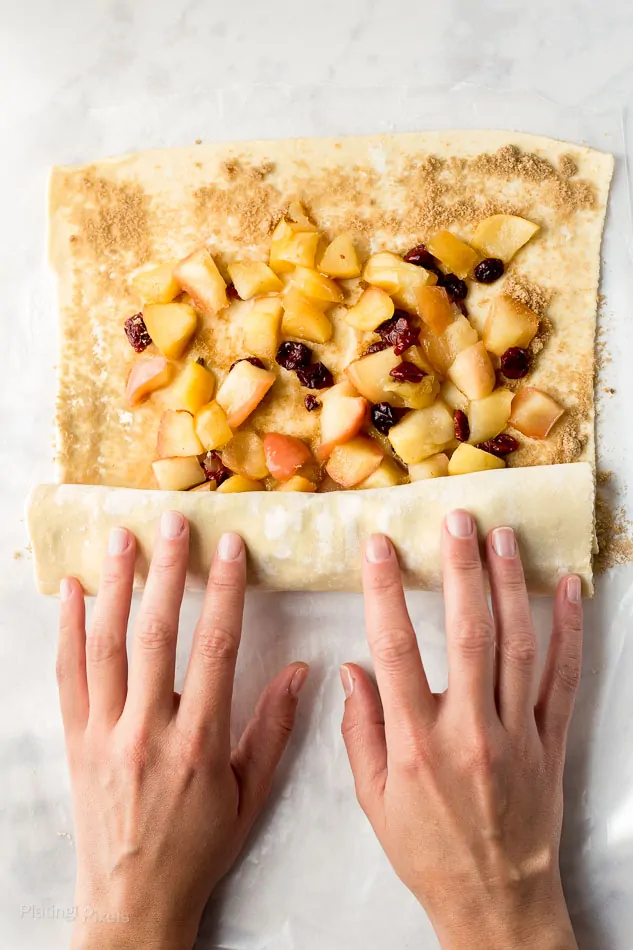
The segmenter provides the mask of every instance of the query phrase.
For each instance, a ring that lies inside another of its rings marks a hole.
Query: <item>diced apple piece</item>
[[[228,272],[239,296],[243,301],[255,296],[280,292],[283,288],[283,283],[275,273],[266,263],[259,261],[237,261],[228,265]]]
[[[394,459],[386,456],[375,471],[360,483],[356,485],[356,489],[369,489],[395,487],[403,483],[407,475]]]
[[[177,378],[169,394],[169,405],[174,408],[186,410],[194,415],[198,410],[212,399],[215,389],[215,375],[209,370],[194,360],[189,360]]]
[[[151,463],[159,489],[167,491],[184,491],[205,482],[205,474],[196,456],[180,457],[162,458]]]
[[[174,276],[174,263],[167,263],[157,267],[139,272],[132,278],[131,282],[134,289],[141,297],[146,304],[168,304],[181,293],[181,288]]]
[[[317,302],[306,297],[295,288],[291,288],[285,296],[283,301],[284,312],[282,322],[282,334],[315,343],[326,343],[331,339],[333,331],[332,324]]]
[[[446,405],[438,399],[432,406],[419,410],[414,410],[406,415],[403,420],[391,428],[388,435],[389,440],[396,453],[406,465],[415,464],[430,456],[442,451],[454,438],[454,428],[453,415]]]
[[[440,390],[440,383],[437,375],[427,375],[420,381],[416,383],[391,380],[385,383],[385,389],[387,393],[397,395],[405,407],[413,409],[423,409],[433,404]]]
[[[448,465],[448,475],[458,475],[504,468],[505,464],[504,460],[494,455],[467,443],[460,443],[452,455]]]
[[[349,382],[345,381],[338,384],[326,391],[321,397],[322,407],[320,416],[321,432],[321,442],[316,453],[318,458],[322,461],[329,457],[335,446],[345,443],[357,435],[366,419],[368,410],[368,403]]]
[[[563,414],[565,410],[552,398],[537,388],[525,387],[518,391],[514,397],[512,404],[512,412],[509,420],[511,425],[520,432],[530,438],[541,440],[546,438],[554,425]]]
[[[235,474],[222,483],[217,489],[217,493],[237,493],[259,491],[265,491],[265,488],[260,481],[255,480],[238,474]]]
[[[311,232],[318,231],[317,227],[312,222],[307,215],[301,202],[297,200],[293,200],[290,204],[288,210],[288,219],[301,230]]]
[[[348,309],[345,318],[348,324],[361,331],[373,331],[379,325],[393,316],[395,307],[392,298],[383,290],[373,285],[364,290],[356,304]]]
[[[387,398],[387,391],[386,386],[393,381],[390,376],[390,371],[402,361],[400,356],[396,356],[393,347],[353,360],[345,369],[345,373],[357,391],[372,403],[379,403]],[[401,405],[398,399],[392,400],[394,405]]]
[[[134,363],[127,381],[126,394],[128,402],[131,406],[135,406],[157,389],[163,388],[171,382],[174,368],[164,356],[157,356],[148,359],[144,359]]]
[[[434,478],[447,476],[449,460],[447,455],[443,453],[438,453],[427,458],[418,463],[409,465],[408,470],[411,483],[412,482]]]
[[[282,481],[290,478],[304,465],[312,459],[312,455],[308,446],[298,438],[279,433],[266,433],[263,441],[267,466],[270,473],[275,479]]]
[[[233,433],[228,424],[225,410],[214,400],[196,412],[194,419],[196,433],[205,450],[210,452],[223,446],[233,438]]]
[[[316,492],[317,488],[316,484],[308,479],[300,475],[295,475],[279,485],[276,489],[278,491],[297,492],[306,493],[312,493]]]
[[[436,374],[436,368],[430,363],[422,349],[419,345],[413,345],[402,354],[402,360],[414,363],[417,366],[430,376]]]
[[[177,264],[174,269],[174,276],[182,288],[188,293],[197,309],[206,314],[213,314],[229,305],[226,293],[226,284],[207,248],[199,248]]]
[[[263,297],[253,301],[250,312],[246,316],[244,324],[244,341],[246,349],[251,353],[259,357],[274,359],[279,343],[283,304],[281,296],[274,297]]]
[[[437,335],[441,334],[454,322],[455,317],[451,303],[445,288],[428,285],[420,287],[417,294],[418,314],[431,331]]]
[[[483,338],[487,350],[500,357],[510,348],[516,346],[524,348],[528,346],[538,331],[539,325],[539,316],[524,303],[508,295],[502,295],[495,298],[492,304],[484,327]]]
[[[419,294],[425,287],[436,284],[437,280],[436,274],[421,267],[401,260],[398,269],[398,289],[391,294],[396,306],[410,313],[419,314]]]
[[[449,380],[470,399],[481,399],[493,391],[496,381],[496,374],[483,342],[481,341],[459,352],[448,371]]]
[[[313,268],[319,240],[319,234],[315,231],[298,230],[282,218],[272,234],[269,262],[270,266],[277,274],[291,272],[297,265]]]
[[[540,230],[539,226],[521,217],[507,214],[497,214],[486,218],[479,223],[472,239],[473,246],[479,250],[484,257],[493,257],[508,262],[515,254],[523,246]]]
[[[396,293],[400,287],[399,270],[404,261],[399,256],[390,252],[381,252],[371,256],[365,265],[362,274],[363,279],[368,283],[378,287],[390,294]]]
[[[462,279],[467,277],[477,263],[478,255],[469,245],[459,239],[448,230],[441,230],[427,241],[427,247],[431,254],[436,257],[447,270]]]
[[[274,383],[276,378],[274,372],[255,366],[246,360],[240,360],[230,371],[218,391],[216,399],[226,413],[229,427],[235,429],[254,411]]]
[[[361,268],[353,241],[349,234],[340,234],[328,245],[318,266],[319,271],[333,278],[348,279],[360,276]]]
[[[236,474],[256,480],[265,478],[269,473],[267,462],[267,456],[262,439],[255,432],[238,432],[222,451],[221,456],[223,465]]]
[[[511,412],[511,408],[514,394],[507,389],[498,389],[485,398],[471,401],[467,411],[470,431],[469,442],[475,445],[493,438],[498,435],[506,428]]]
[[[420,335],[420,346],[427,359],[442,377],[446,377],[449,369],[458,354],[463,350],[477,343],[479,339],[477,332],[465,316],[460,313],[444,332],[439,337],[423,326]]]
[[[143,311],[143,318],[150,336],[152,340],[162,354],[169,359],[178,359],[182,356],[197,328],[197,316],[192,306],[184,303],[171,303],[167,304],[147,304]]]
[[[344,444],[335,446],[326,466],[327,473],[335,482],[344,488],[351,488],[368,478],[380,465],[383,458],[383,450],[375,440],[365,436],[357,436]]]
[[[465,395],[451,382],[447,380],[442,385],[440,389],[440,397],[449,407],[453,412],[458,409],[465,412],[468,410],[469,401]]]
[[[321,274],[316,270],[307,267],[297,266],[292,278],[294,287],[302,294],[309,299],[327,303],[340,303],[343,299],[343,293],[334,280]]]
[[[196,492],[207,492],[216,490],[216,485],[215,481],[208,481],[193,488],[189,489],[189,491]]]
[[[196,434],[193,415],[189,411],[179,410],[168,410],[163,413],[159,426],[157,441],[157,454],[159,458],[166,458],[178,456],[183,457],[203,454],[204,449]]]

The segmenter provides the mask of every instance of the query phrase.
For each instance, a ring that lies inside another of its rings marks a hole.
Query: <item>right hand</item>
[[[553,635],[539,693],[536,682],[536,643],[520,557],[511,528],[496,529],[487,540],[487,560],[491,582],[494,623],[488,608],[474,520],[465,512],[454,512],[446,519],[442,539],[449,673],[448,691],[438,696],[430,691],[404,598],[398,562],[392,544],[382,536],[372,536],[366,548],[363,567],[367,631],[380,696],[361,668],[347,663],[341,671],[346,697],[343,732],[360,802],[396,872],[424,906],[445,950],[468,948],[566,950],[576,947],[560,881],[559,848],[562,820],[562,781],[567,732],[580,675],[582,622],[579,578],[563,578],[555,598]]]

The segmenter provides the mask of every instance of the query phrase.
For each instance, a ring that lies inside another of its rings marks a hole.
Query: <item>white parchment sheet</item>
[[[457,128],[510,128],[581,142],[616,153],[617,164],[604,250],[603,325],[612,362],[605,367],[601,383],[617,393],[599,398],[599,466],[612,471],[622,499],[633,470],[630,408],[633,404],[630,205],[626,168],[626,133],[620,113],[570,111],[520,92],[502,94],[466,86],[448,89],[369,89],[254,87],[200,92],[189,100],[157,98],[131,102],[126,109],[66,112],[62,104],[18,127],[1,125],[0,162],[3,218],[0,230],[0,455],[0,895],[0,943],[3,947],[54,950],[67,946],[73,912],[74,851],[68,785],[54,678],[56,602],[36,596],[21,509],[30,484],[52,478],[51,441],[57,335],[54,288],[44,260],[47,167],[143,148],[219,140]],[[337,667],[344,660],[367,661],[361,599],[353,595],[249,595],[236,691],[234,725],[239,732],[265,682],[288,660],[310,661],[313,669],[301,701],[298,725],[268,808],[238,866],[214,896],[198,944],[206,950],[381,950],[394,947],[434,948],[438,945],[420,909],[391,871],[357,805],[339,729],[343,702]],[[588,606],[584,677],[572,733],[566,777],[566,817],[563,858],[566,889],[582,950],[632,950],[633,931],[633,643],[627,635],[633,607],[633,567],[621,567],[598,579],[596,599]],[[408,598],[432,688],[445,686],[446,669],[441,597],[418,593]],[[184,604],[177,676],[181,683],[200,598],[191,594]],[[533,604],[540,638],[546,644],[552,604],[544,599]]]

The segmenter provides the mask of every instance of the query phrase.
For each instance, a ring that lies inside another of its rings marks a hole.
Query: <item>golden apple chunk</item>
[[[264,491],[265,489],[261,482],[241,475],[236,474],[230,477],[217,488],[217,492],[221,494],[226,493],[237,493],[259,491]]]
[[[340,303],[343,299],[343,293],[334,280],[321,274],[316,270],[302,266],[297,266],[292,277],[293,286],[302,294],[309,299],[317,301],[321,305],[325,304]]]
[[[152,466],[156,480],[160,489],[168,491],[185,491],[205,482],[206,477],[196,455],[188,457],[176,457],[159,459],[153,462]]]
[[[368,478],[379,466],[383,458],[383,450],[376,441],[368,437],[359,435],[347,442],[334,448],[326,466],[327,473],[337,484],[344,488],[351,488]]]
[[[276,377],[274,372],[257,367],[246,360],[240,360],[233,367],[221,385],[216,396],[217,401],[226,413],[228,424],[232,430],[237,428],[255,409],[275,382]]]
[[[276,227],[272,235],[269,259],[270,267],[277,273],[289,273],[298,265],[313,268],[320,235],[315,230],[305,230],[301,224],[291,223],[282,218]]]
[[[174,383],[169,394],[169,404],[172,408],[185,410],[195,415],[198,410],[212,399],[215,389],[215,375],[209,370],[194,360],[189,360]]]
[[[317,488],[316,484],[308,479],[300,475],[294,475],[286,481],[277,486],[276,490],[289,492],[312,493],[316,492]]]
[[[181,293],[181,288],[174,276],[174,263],[167,263],[157,267],[139,272],[132,278],[131,282],[134,289],[141,297],[146,304],[168,304]]]
[[[388,437],[395,453],[408,465],[417,463],[440,452],[454,440],[454,428],[453,415],[445,404],[437,400],[432,406],[424,409],[411,411],[398,423],[390,429]]]
[[[284,310],[282,321],[282,335],[296,338],[315,343],[326,343],[331,339],[333,331],[332,324],[317,302],[306,297],[296,288],[291,288],[285,296],[283,304]]]
[[[174,269],[174,276],[182,288],[188,293],[197,309],[206,314],[213,314],[228,306],[228,300],[226,294],[226,284],[207,248],[199,248],[177,264]]]
[[[528,346],[538,331],[540,320],[539,316],[524,303],[508,295],[503,294],[495,298],[492,304],[484,327],[483,338],[487,350],[500,357],[511,347],[519,347],[524,348]]]
[[[402,362],[401,357],[396,355],[393,348],[389,348],[352,361],[345,369],[347,377],[358,392],[372,403],[378,403],[387,399],[387,391],[386,386],[393,381],[389,374],[391,370]],[[402,405],[398,398],[392,398],[388,400],[398,407]]]
[[[427,247],[431,254],[438,259],[447,270],[462,279],[468,276],[478,261],[478,254],[467,244],[459,239],[448,230],[440,230],[427,241]]]
[[[174,368],[163,355],[144,359],[134,363],[127,381],[126,394],[128,402],[131,406],[135,406],[155,391],[168,385],[172,380]]]
[[[196,313],[192,306],[184,303],[170,303],[145,305],[143,312],[143,318],[152,341],[163,355],[169,359],[177,359],[182,356],[195,332],[197,327],[197,318]]]
[[[357,435],[366,419],[368,411],[368,401],[347,381],[343,381],[326,391],[321,398],[322,406],[320,422],[321,432],[321,442],[316,451],[317,457],[322,461],[329,457],[335,446],[345,443]]]
[[[546,438],[554,425],[563,414],[565,409],[551,397],[537,388],[531,387],[524,387],[516,393],[513,400],[510,424],[521,433],[531,438],[541,440]]]
[[[340,234],[327,247],[318,265],[318,269],[329,277],[341,279],[348,279],[360,276],[361,268],[353,240],[349,234]]]
[[[473,236],[472,241],[473,246],[479,250],[483,256],[497,258],[507,262],[540,230],[539,226],[522,217],[506,214],[497,214],[486,218],[479,223]]]
[[[195,414],[194,421],[196,434],[206,451],[214,450],[222,447],[233,438],[233,433],[228,423],[225,411],[217,402],[213,401],[199,409]]]
[[[448,456],[444,453],[438,453],[427,458],[418,463],[409,465],[408,468],[410,480],[414,482],[439,477],[443,477],[448,475],[448,465],[449,461]]]
[[[375,471],[365,479],[356,485],[356,489],[370,489],[394,487],[403,483],[407,477],[404,471],[393,458],[385,457]]]
[[[265,478],[269,473],[263,441],[255,432],[238,432],[224,448],[221,453],[222,463],[230,470],[236,474],[256,480]]]
[[[467,443],[460,443],[449,460],[448,469],[448,475],[458,475],[505,468],[505,462],[496,456]]]
[[[244,343],[248,352],[256,356],[274,360],[279,344],[283,307],[282,297],[278,296],[270,297],[262,297],[252,302],[250,311],[246,316],[244,322]]]
[[[348,324],[361,331],[373,331],[381,324],[393,316],[395,307],[392,299],[385,291],[375,286],[370,286],[364,290],[356,304],[347,310],[345,317]]]
[[[481,399],[493,391],[496,381],[496,374],[483,342],[481,341],[459,352],[448,371],[448,376],[452,383],[470,399]]]
[[[493,438],[501,433],[506,427],[510,417],[513,398],[514,394],[507,389],[499,389],[484,398],[471,401],[468,410],[468,419],[470,431],[469,440],[471,444],[477,444]]]
[[[246,300],[255,296],[280,292],[283,288],[283,283],[275,273],[266,263],[259,261],[237,261],[228,265],[228,272],[240,298]]]
[[[203,453],[203,447],[195,431],[194,418],[190,412],[182,410],[168,410],[163,413],[159,426],[157,440],[157,454],[159,458],[200,455]]]

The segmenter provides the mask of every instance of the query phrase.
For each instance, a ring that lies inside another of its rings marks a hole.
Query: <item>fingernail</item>
[[[514,533],[512,529],[508,527],[501,527],[493,530],[492,541],[492,545],[494,550],[497,555],[503,558],[513,558],[516,554],[516,541]]]
[[[447,529],[452,536],[456,538],[465,538],[471,536],[474,530],[474,523],[472,518],[466,511],[460,510],[456,510],[449,513],[446,518]]]
[[[365,550],[366,556],[369,561],[373,563],[380,563],[388,560],[391,553],[391,546],[389,541],[384,535],[374,534],[368,539]]]
[[[72,595],[73,589],[73,585],[71,581],[67,578],[62,578],[60,585],[60,598],[63,602],[69,600]]]
[[[117,527],[110,532],[108,544],[108,553],[112,556],[121,556],[125,551],[129,543],[128,533],[126,529]]]
[[[297,669],[290,682],[288,689],[289,693],[296,699],[298,697],[307,679],[309,668],[304,666]]]
[[[354,688],[354,679],[349,668],[345,665],[340,666],[340,672],[341,680],[345,695],[346,700],[352,695]]]
[[[162,513],[160,527],[161,536],[167,540],[174,540],[182,534],[185,524],[185,520],[182,514],[177,511],[170,510]]]
[[[240,556],[243,546],[243,542],[240,536],[234,533],[226,533],[221,536],[217,548],[217,554],[220,560],[227,561],[234,561]]]
[[[566,588],[568,600],[573,603],[579,603],[581,600],[581,584],[579,576],[570,576],[567,580]]]

